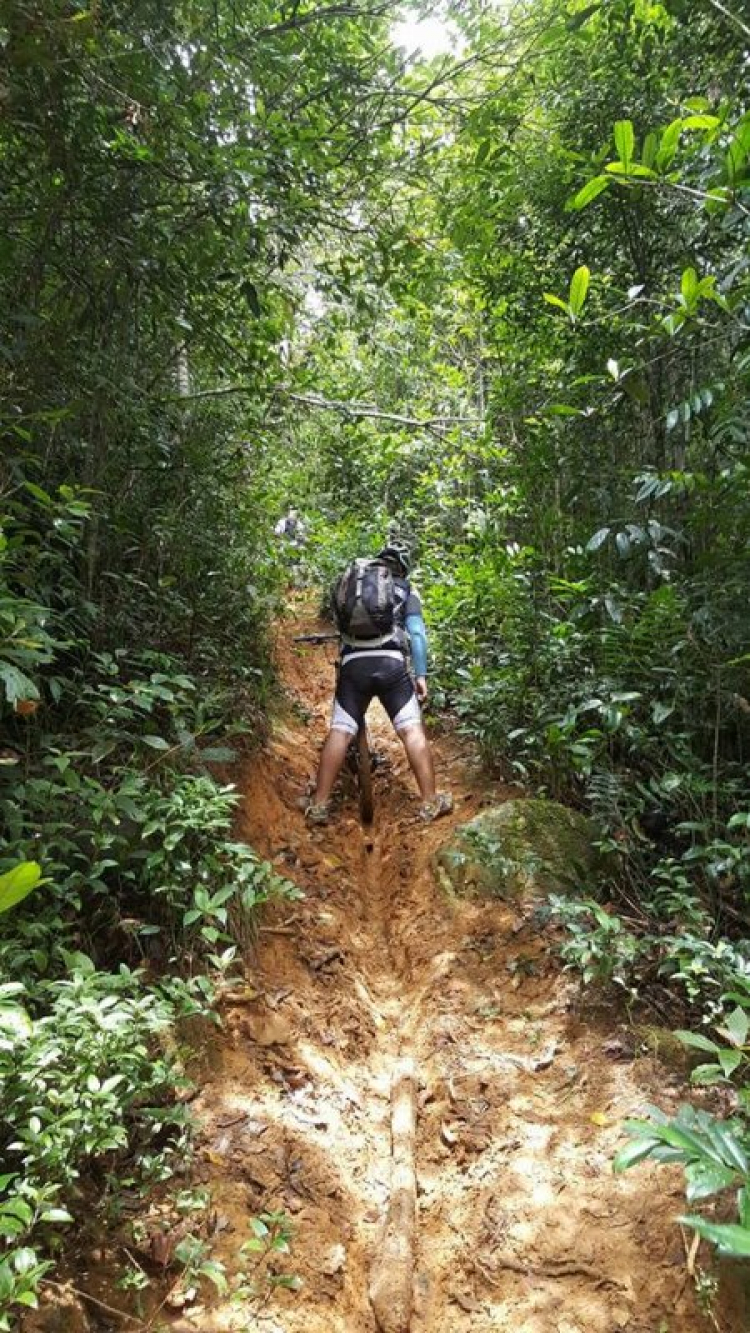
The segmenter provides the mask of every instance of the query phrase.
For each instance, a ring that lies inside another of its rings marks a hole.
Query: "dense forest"
[[[123,1187],[145,1191],[168,1179],[191,1141],[182,1057],[168,1035],[178,1017],[212,1014],[216,989],[238,970],[263,903],[296,890],[233,831],[232,762],[262,742],[278,702],[270,630],[288,608],[286,556],[273,531],[280,513],[296,504],[309,527],[303,581],[316,596],[345,561],[397,533],[412,544],[431,637],[435,700],[477,744],[488,770],[591,815],[606,868],[596,891],[551,903],[566,965],[703,1054],[692,1081],[719,1089],[713,1109],[635,1123],[618,1165],[653,1157],[685,1164],[688,1225],[727,1255],[750,1256],[750,954],[746,931],[750,890],[750,455],[750,25],[740,2],[713,0],[463,0],[445,8],[446,49],[425,60],[397,42],[394,5],[257,0],[8,0],[0,17],[2,511],[0,521],[0,1051],[2,1114],[0,1329],[37,1301],[75,1224],[95,1207],[103,1228],[118,1212]],[[729,1189],[732,1208],[715,1220],[711,1200]]]

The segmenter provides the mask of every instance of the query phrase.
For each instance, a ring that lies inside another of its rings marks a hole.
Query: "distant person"
[[[274,530],[275,535],[284,538],[293,546],[300,547],[304,545],[307,534],[306,527],[299,515],[299,511],[295,508],[289,508],[286,514],[276,524]]]
[[[426,823],[452,811],[451,795],[437,791],[432,752],[423,726],[420,704],[427,700],[427,640],[419,596],[409,582],[410,552],[404,544],[394,540],[373,559],[355,559],[337,581],[333,595],[334,616],[340,633],[341,650],[331,725],[320,759],[315,792],[305,814],[311,824],[326,824],[330,818],[330,797],[352,739],[356,735],[374,696],[381,701],[402,743],[422,797],[419,815]],[[415,679],[408,670],[407,653],[410,646]]]

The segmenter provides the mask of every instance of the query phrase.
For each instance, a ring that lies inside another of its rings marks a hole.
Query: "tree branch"
[[[298,30],[311,24],[337,18],[347,18],[356,19],[381,17],[393,7],[393,0],[388,1],[372,9],[363,8],[347,3],[334,4],[294,16],[277,24],[255,30],[252,37],[259,38],[278,35],[286,32]]]
[[[485,422],[481,417],[438,415],[422,418],[381,410],[377,405],[356,400],[331,400],[317,394],[302,394],[293,392],[283,385],[273,387],[273,392],[301,405],[321,410],[334,411],[351,418],[363,418],[386,421],[416,429],[425,429],[438,433],[440,429],[453,425],[466,425],[478,430],[483,429]],[[169,400],[183,404],[199,400],[225,397],[237,394],[257,394],[257,385],[247,384],[234,384],[212,389],[202,390],[186,396]]]
[[[413,428],[433,429],[455,424],[469,425],[480,429],[485,423],[478,417],[448,416],[438,415],[427,418],[418,418],[381,410],[376,405],[353,400],[347,401],[326,399],[316,394],[307,395],[290,392],[282,388],[278,391],[284,393],[292,401],[322,410],[332,410],[347,416],[389,421]]]
[[[709,0],[709,3],[719,12],[738,28],[746,37],[750,38],[750,27],[746,24],[726,7],[720,0]]]

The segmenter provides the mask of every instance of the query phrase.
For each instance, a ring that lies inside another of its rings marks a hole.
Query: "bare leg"
[[[433,800],[436,795],[436,785],[434,765],[431,748],[423,726],[419,723],[402,729],[397,733],[404,747],[409,762],[417,782],[423,801]]]
[[[339,730],[331,729],[328,734],[322,750],[318,771],[316,789],[312,800],[315,805],[323,804],[329,800],[334,786],[345,760],[348,748],[352,738],[349,733]]]

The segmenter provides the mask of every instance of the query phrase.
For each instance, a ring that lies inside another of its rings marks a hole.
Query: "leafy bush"
[[[175,1014],[174,1005],[145,985],[144,978],[122,966],[117,974],[98,972],[84,954],[70,954],[68,976],[26,988],[19,983],[0,988],[0,1151],[8,1170],[0,1179],[0,1236],[7,1248],[0,1262],[0,1328],[11,1328],[10,1312],[15,1305],[34,1305],[39,1282],[51,1264],[40,1256],[48,1246],[53,1229],[94,1208],[101,1210],[104,1183],[122,1175],[163,1179],[184,1150],[187,1121],[184,1107],[174,1105],[174,1090],[185,1081],[174,1056],[157,1046]],[[100,1175],[96,1195],[92,1194],[92,1169]]]
[[[175,1101],[185,1077],[167,1032],[177,1015],[206,1013],[214,992],[210,973],[227,971],[254,930],[254,912],[272,894],[293,891],[246,845],[231,838],[237,794],[208,775],[206,764],[231,762],[237,755],[225,742],[249,727],[227,723],[231,697],[225,686],[207,684],[172,653],[92,647],[83,635],[75,644],[60,636],[61,587],[49,591],[52,611],[9,591],[0,625],[8,640],[0,649],[0,681],[5,684],[10,746],[0,754],[0,969],[0,1147],[5,1172],[0,1178],[0,1328],[11,1329],[14,1311],[33,1304],[66,1224],[93,1212],[102,1226],[123,1181],[146,1186],[167,1178],[188,1147],[189,1125],[185,1109]],[[152,965],[169,963],[177,972],[158,981]],[[147,956],[152,966],[150,981],[136,966]],[[17,561],[5,563],[5,573],[13,576]],[[74,548],[78,534],[74,524],[68,537]],[[23,900],[36,889],[31,908]]]
[[[637,992],[634,985],[640,964],[649,951],[649,945],[634,930],[629,930],[620,917],[611,913],[595,901],[570,899],[551,896],[550,901],[554,917],[564,926],[567,936],[561,947],[561,954],[567,965],[580,971],[585,982],[616,983],[635,996]]]
[[[210,777],[171,772],[159,782],[133,770],[122,771],[111,787],[78,770],[68,756],[55,756],[51,777],[29,779],[6,798],[5,812],[14,847],[40,855],[54,884],[45,891],[58,914],[71,921],[86,903],[87,915],[77,926],[83,942],[104,960],[125,947],[118,923],[125,916],[129,937],[143,949],[146,938],[161,935],[163,956],[177,947],[200,950],[225,936],[231,907],[239,929],[270,894],[288,892],[290,888],[245,845],[230,840],[231,819],[238,798],[230,786],[219,787]]]
[[[651,1107],[649,1121],[630,1121],[625,1125],[632,1141],[617,1154],[614,1165],[615,1171],[623,1171],[648,1158],[660,1163],[676,1163],[684,1165],[688,1204],[699,1203],[731,1189],[735,1191],[736,1222],[718,1222],[692,1213],[678,1219],[715,1245],[722,1255],[750,1258],[750,1135],[746,1121],[738,1119],[722,1120],[702,1110],[683,1105],[674,1117],[668,1117]]]

